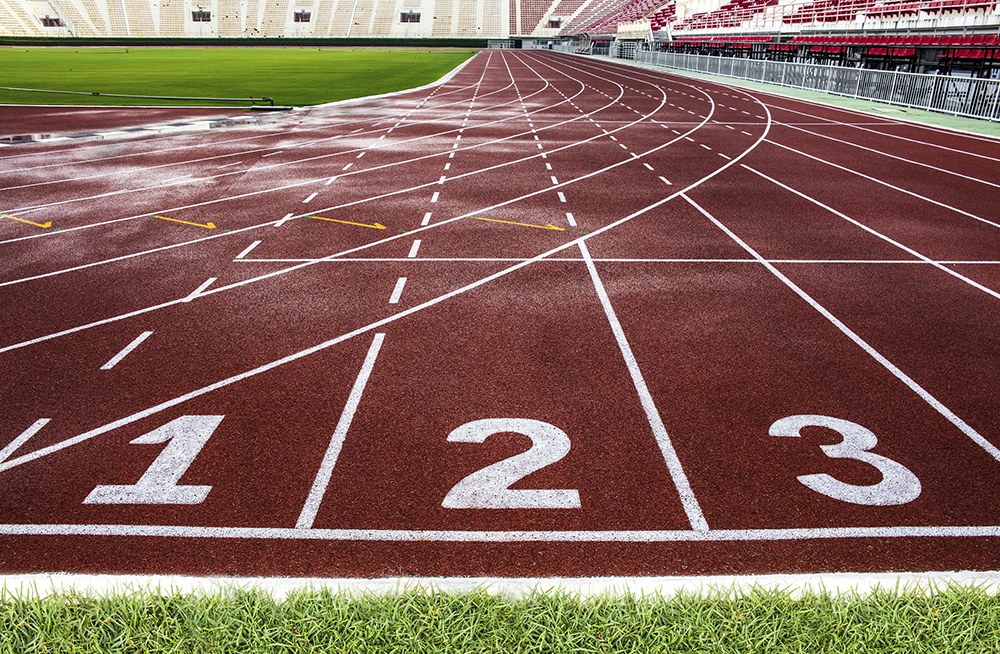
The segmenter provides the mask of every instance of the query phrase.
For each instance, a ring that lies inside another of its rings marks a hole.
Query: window
[[[294,13],[294,22],[299,23],[306,23],[310,22],[311,14],[310,12],[303,10],[299,10]]]
[[[192,22],[211,22],[211,12],[206,10],[199,9],[192,11]]]
[[[61,19],[57,18],[51,18],[47,16],[40,19],[44,27],[62,27],[63,25]]]
[[[420,23],[420,13],[409,10],[411,11],[404,12],[400,14],[400,23]]]
[[[548,22],[548,28],[561,28],[561,18],[550,18]]]

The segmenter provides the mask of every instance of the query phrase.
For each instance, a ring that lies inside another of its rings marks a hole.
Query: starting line
[[[171,526],[162,525],[8,524],[0,526],[0,535],[15,536],[75,536],[154,537],[280,540],[361,541],[426,542],[482,542],[503,543],[526,542],[608,542],[627,543],[777,541],[822,539],[897,538],[920,537],[1000,537],[1000,526],[922,526],[813,528],[733,530],[587,531],[487,531],[427,530],[391,530]]]

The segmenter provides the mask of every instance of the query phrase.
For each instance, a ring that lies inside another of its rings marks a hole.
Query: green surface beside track
[[[7,87],[127,95],[228,98],[271,97],[276,105],[303,106],[401,90],[433,82],[472,56],[475,50],[274,49],[200,48],[159,49],[113,48],[1,48],[0,53],[0,86]],[[233,103],[186,102],[0,90],[0,104],[116,105],[195,105],[218,104],[237,106]]]

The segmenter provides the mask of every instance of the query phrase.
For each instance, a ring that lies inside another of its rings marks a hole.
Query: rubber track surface
[[[995,569],[1000,548],[1000,401],[995,380],[1000,361],[1000,146],[996,141],[602,61],[541,51],[485,51],[445,83],[418,91],[333,105],[229,127],[36,142],[0,148],[0,571],[356,576],[419,575],[558,576]],[[70,136],[123,127],[69,111],[54,133]]]

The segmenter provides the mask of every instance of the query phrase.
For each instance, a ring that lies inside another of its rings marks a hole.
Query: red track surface
[[[0,423],[0,570],[261,575],[626,575],[962,569],[997,569],[1000,552],[1000,419],[996,377],[1000,323],[1000,145],[995,141],[589,59],[542,52],[482,52],[448,82],[428,90],[313,109],[264,124],[127,140],[29,144],[0,149],[0,361],[3,419]],[[465,478],[504,460],[507,479]],[[83,122],[64,126],[65,134],[96,130]]]

